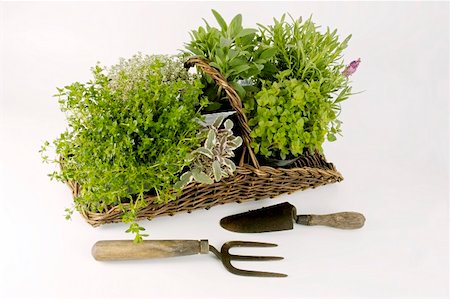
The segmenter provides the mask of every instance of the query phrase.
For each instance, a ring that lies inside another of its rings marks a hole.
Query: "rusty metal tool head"
[[[217,258],[219,258],[226,269],[230,272],[237,275],[247,276],[266,277],[286,277],[286,274],[270,272],[238,269],[231,264],[231,260],[250,261],[261,261],[280,260],[284,257],[272,256],[256,256],[238,255],[230,254],[229,250],[234,247],[276,247],[278,244],[257,242],[243,241],[230,241],[223,244],[221,248],[220,253],[216,248],[209,244],[209,251],[215,254]]]

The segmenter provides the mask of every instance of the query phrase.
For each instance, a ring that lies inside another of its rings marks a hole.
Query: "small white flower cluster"
[[[107,69],[108,74],[107,75],[110,80],[110,88],[114,91],[120,91],[125,99],[129,93],[138,86],[147,86],[156,78],[160,78],[161,83],[168,83],[181,80],[192,84],[197,77],[197,75],[189,73],[184,67],[181,55],[176,55],[172,56],[168,55],[143,55],[141,52],[128,59],[121,58],[118,64],[114,65]]]

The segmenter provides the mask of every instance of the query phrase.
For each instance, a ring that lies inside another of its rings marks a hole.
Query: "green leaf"
[[[236,58],[231,60],[230,59],[229,65],[232,67],[234,67],[246,64],[247,62],[247,61],[241,58]]]
[[[288,70],[281,71],[277,76],[279,80],[281,80],[288,77],[292,74],[292,70],[288,69]]]
[[[221,37],[220,38],[220,46],[225,48],[226,47],[230,47],[232,43],[232,40],[227,38]]]
[[[198,183],[211,184],[215,182],[205,173],[197,169],[193,169],[195,170],[192,170],[192,174],[195,181],[200,182]]]
[[[224,125],[225,129],[230,130],[233,128],[234,125],[232,120],[228,119],[224,122]]]
[[[212,128],[213,127],[217,129],[220,128],[221,125],[224,119],[224,116],[221,114],[217,116],[217,117],[212,124]]]
[[[227,28],[227,24],[223,18],[216,10],[212,9],[212,12],[215,18],[220,26],[222,30],[222,32],[226,32],[228,27]]]
[[[235,16],[230,23],[229,30],[230,33],[233,38],[237,36],[242,29],[242,16],[243,15],[239,14]]]
[[[209,63],[209,65],[219,70],[220,72],[221,68],[220,65],[217,63],[213,61]]]
[[[214,155],[211,149],[203,147],[201,147],[194,151],[196,152],[203,155],[207,156],[207,157],[212,159]]]
[[[212,163],[212,167],[215,181],[218,182],[221,180],[222,176],[221,166],[220,165],[218,161],[217,160]]]
[[[343,88],[336,98],[334,102],[334,104],[337,104],[344,101],[349,97],[351,93],[351,88],[349,87]]]
[[[186,45],[185,48],[190,51],[195,55],[202,56],[203,54],[203,52],[201,50],[188,45]]]
[[[230,141],[230,146],[232,146],[233,150],[236,149],[242,145],[243,141],[241,137],[240,136],[236,136],[235,138]]]
[[[182,174],[179,181],[178,182],[174,184],[174,188],[179,189],[181,189],[188,185],[191,181],[192,181],[193,177],[192,173],[188,171]]]
[[[216,143],[216,134],[214,130],[210,129],[208,132],[207,139],[206,139],[204,147],[207,149],[212,150]]]
[[[236,169],[236,166],[234,162],[231,160],[227,158],[224,159],[224,163],[230,170],[232,174]]]
[[[250,69],[250,66],[248,65],[240,65],[233,68],[234,74],[235,75],[242,73]]]
[[[237,34],[235,38],[239,38],[249,35],[254,34],[258,31],[256,29],[250,28],[247,28],[243,29]]]
[[[264,59],[266,60],[272,58],[277,52],[278,51],[277,48],[273,47],[275,48],[269,48],[265,50],[261,53],[259,57],[260,59]]]
[[[241,99],[243,99],[245,96],[246,92],[245,90],[239,83],[235,82],[230,82],[230,84],[236,91]]]
[[[222,103],[216,102],[211,102],[208,104],[209,105],[205,107],[205,111],[210,112],[216,111],[220,109],[222,107]]]

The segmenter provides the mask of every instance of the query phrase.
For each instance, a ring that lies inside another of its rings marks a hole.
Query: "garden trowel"
[[[297,215],[296,208],[288,202],[283,203],[226,217],[220,220],[220,226],[230,231],[244,233],[256,233],[289,230],[293,229],[294,223],[311,226],[314,225],[321,225],[344,229],[357,229],[362,227],[365,222],[365,218],[362,214],[355,212],[345,212],[323,215]]]

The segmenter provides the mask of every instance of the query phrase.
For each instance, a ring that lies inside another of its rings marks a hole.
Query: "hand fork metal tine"
[[[231,241],[223,244],[220,253],[216,248],[209,244],[209,250],[213,253],[220,259],[227,270],[232,273],[238,275],[248,276],[265,277],[286,277],[286,274],[271,272],[260,271],[246,270],[239,269],[235,267],[231,264],[231,260],[252,261],[280,260],[284,257],[272,256],[258,256],[236,255],[229,253],[230,248],[235,247],[276,247],[278,244],[257,242],[239,241]]]

